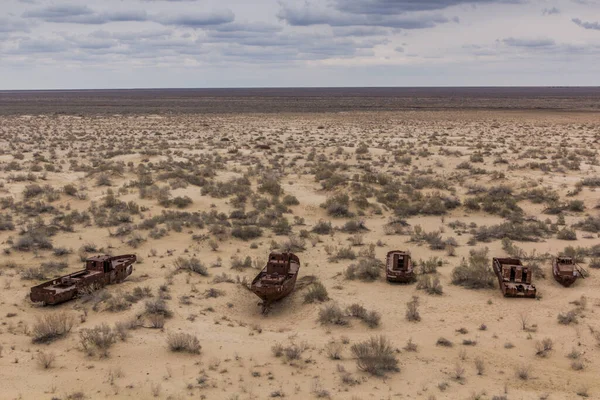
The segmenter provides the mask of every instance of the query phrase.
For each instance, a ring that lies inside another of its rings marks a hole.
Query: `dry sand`
[[[223,273],[251,281],[258,269],[230,270],[232,257],[250,257],[261,269],[273,243],[287,240],[264,227],[262,236],[247,242],[225,235],[214,252],[208,242],[216,239],[207,228],[187,227],[153,240],[149,230],[135,230],[146,240],[134,249],[127,242],[133,235],[113,236],[119,227],[98,227],[93,216],[88,223],[74,223],[72,232],[60,229],[51,239],[54,247],[72,249],[72,254],[58,257],[49,250],[18,251],[12,248],[40,209],[28,213],[24,203],[0,211],[11,215],[16,228],[0,232],[4,253],[0,273],[0,378],[2,399],[101,398],[151,398],[262,399],[280,396],[289,399],[329,398],[336,399],[575,399],[586,390],[590,398],[600,398],[600,348],[589,327],[600,330],[600,271],[587,268],[591,276],[566,289],[553,281],[548,260],[541,263],[547,279],[534,279],[541,297],[537,300],[504,298],[498,289],[471,290],[451,284],[452,271],[471,250],[489,247],[489,257],[506,255],[500,240],[470,245],[471,228],[453,230],[448,224],[455,221],[482,226],[503,223],[504,217],[459,206],[442,215],[410,215],[405,234],[386,234],[386,225],[395,213],[367,195],[370,206],[361,211],[353,203],[350,208],[367,227],[360,250],[374,244],[377,259],[384,260],[387,250],[409,250],[415,261],[438,257],[444,262],[438,271],[444,294],[430,295],[412,285],[390,285],[382,275],[374,282],[344,279],[344,270],[357,260],[328,261],[329,246],[346,247],[352,234],[337,231],[329,235],[310,235],[322,240],[297,253],[301,261],[300,277],[314,275],[326,286],[331,301],[344,307],[356,302],[381,314],[381,324],[373,330],[354,318],[348,326],[321,325],[317,320],[322,304],[304,304],[305,288],[274,305],[268,316],[261,315],[257,297],[238,283],[213,283],[213,278]],[[101,204],[109,187],[96,185],[102,163],[123,163],[123,173],[107,173],[118,200],[135,202],[144,210],[133,216],[133,225],[160,214],[163,209],[156,198],[139,198],[137,166],[144,163],[158,186],[168,186],[168,180],[159,180],[160,174],[191,161],[199,170],[209,158],[217,173],[210,181],[225,182],[251,169],[252,190],[257,193],[257,180],[262,173],[277,173],[284,192],[299,199],[285,215],[297,236],[323,219],[340,228],[350,219],[330,217],[321,205],[334,193],[353,193],[351,188],[365,172],[384,173],[403,182],[410,173],[425,172],[448,183],[448,189],[422,188],[423,194],[437,192],[465,201],[469,185],[510,186],[515,195],[533,187],[556,190],[561,201],[582,200],[587,208],[582,212],[564,211],[567,226],[597,213],[598,191],[586,186],[572,198],[567,196],[583,178],[598,177],[599,121],[594,114],[530,112],[462,112],[458,111],[313,114],[177,116],[55,116],[3,117],[0,123],[3,196],[23,203],[25,187],[33,183],[61,190],[70,182],[87,195],[80,199],[62,193],[50,203],[43,193],[25,202],[43,201],[56,209],[39,215],[49,225],[57,214],[88,210],[93,203]],[[59,275],[81,269],[80,248],[89,243],[110,254],[136,253],[139,259],[131,278],[104,291],[119,297],[139,286],[149,286],[157,299],[162,284],[168,290],[167,303],[173,314],[161,329],[140,327],[109,348],[109,357],[89,356],[81,348],[78,331],[105,323],[111,326],[144,312],[144,299],[119,312],[108,312],[106,303],[88,297],[50,308],[30,303],[29,287],[42,281],[22,279],[22,271],[52,261],[69,263]],[[397,350],[400,370],[377,378],[359,370],[350,349],[353,344],[376,335],[385,335]],[[48,344],[32,344],[32,329],[38,317],[62,311],[75,317],[75,325],[67,336]],[[218,198],[201,194],[202,188],[192,184],[171,190],[171,197],[188,196],[194,201],[183,211],[231,214],[233,196]],[[597,234],[577,230],[577,241],[558,240],[555,233],[536,242],[513,242],[528,252],[557,254],[568,245],[589,248],[600,243]],[[347,166],[338,170],[348,181],[329,192],[323,189],[310,166],[321,158]],[[426,243],[411,242],[411,230],[418,225],[428,232],[442,229],[441,237],[457,239],[454,257],[443,250],[431,250]],[[167,335],[182,332],[197,336],[202,347],[200,354],[172,353],[167,346]],[[191,273],[171,274],[178,258],[198,257],[208,268],[209,277]],[[273,345],[307,344],[299,361],[273,356]],[[520,200],[524,216],[556,222],[557,216],[542,213],[547,205]],[[560,325],[556,315],[573,309],[583,295],[588,300],[584,310],[579,306],[577,324]],[[419,295],[421,322],[408,322],[405,317],[407,301]],[[331,360],[324,349],[329,342],[345,340],[340,360]],[[485,161],[472,163],[472,168],[483,168],[484,174],[455,167],[480,151]],[[551,338],[554,348],[544,358],[536,355],[536,341]],[[40,352],[57,356],[50,368],[44,369],[37,359]],[[578,169],[570,169],[561,162],[570,154],[581,161]],[[571,350],[579,351],[583,370],[572,369]],[[551,163],[557,161],[548,171],[527,167],[528,162]],[[36,182],[18,180],[39,164]],[[370,150],[357,160],[357,144],[365,142]],[[220,289],[224,296],[204,298],[207,288]],[[441,336],[455,343],[451,349],[435,345]],[[411,156],[410,165],[394,159],[394,152]],[[481,359],[486,368],[481,376],[476,373],[475,359]],[[403,349],[410,338],[419,347],[415,353]],[[518,379],[518,368],[529,368],[529,379]],[[530,332],[521,329],[521,316],[528,318]],[[575,155],[574,150],[591,150],[595,156]],[[303,218],[305,225],[294,225],[294,217]],[[474,346],[462,345],[466,338],[477,342]],[[373,182],[371,195],[382,188]],[[256,144],[270,145],[270,150],[256,148]],[[48,164],[61,170],[43,171]],[[313,148],[316,161],[307,161]],[[255,209],[249,199],[244,210]],[[439,153],[442,148],[460,154]],[[501,156],[507,163],[493,163]],[[463,379],[455,376],[463,368]]]

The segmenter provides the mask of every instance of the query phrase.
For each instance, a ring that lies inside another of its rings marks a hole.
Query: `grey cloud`
[[[585,22],[578,18],[573,18],[572,21],[573,22],[577,25],[585,29],[596,30],[600,30],[600,23],[598,22]]]
[[[430,28],[442,23],[447,23],[449,19],[440,14],[420,13],[416,13],[408,15],[392,15],[360,14],[341,13],[335,10],[329,10],[319,9],[309,3],[305,3],[303,7],[294,7],[287,4],[282,4],[282,7],[278,14],[278,18],[293,26],[329,25],[332,26],[374,26],[407,29],[417,29]]]
[[[374,14],[381,15],[402,14],[408,12],[441,10],[452,6],[465,5],[471,5],[499,3],[520,3],[523,1],[517,0],[335,0],[335,6],[338,10],[354,14]]]
[[[389,34],[390,30],[386,28],[376,27],[355,26],[353,27],[333,27],[333,34],[338,37],[343,36],[357,36],[361,37],[370,36],[384,36]]]
[[[25,53],[53,53],[66,51],[69,47],[69,45],[66,41],[62,40],[42,39],[30,39],[20,40],[17,49],[13,52],[22,54]]]
[[[165,25],[170,25],[196,28],[224,24],[233,22],[235,18],[234,13],[228,9],[227,10],[208,12],[210,13],[188,13],[155,18],[155,21]]]
[[[220,32],[236,32],[259,33],[278,32],[282,30],[280,26],[264,23],[233,22],[224,24],[210,28]]]
[[[0,33],[23,32],[27,32],[29,29],[29,25],[22,21],[6,18],[0,17]]]
[[[40,19],[46,22],[61,23],[88,24],[104,24],[112,22],[123,22],[146,21],[148,18],[146,12],[142,10],[123,11],[111,12],[96,12],[87,6],[83,6],[67,4],[51,6],[26,12],[23,15],[23,17]]]
[[[558,8],[554,7],[550,8],[545,8],[542,12],[543,15],[549,15],[560,14],[560,10]]]
[[[511,38],[506,38],[502,40],[505,45],[513,47],[538,48],[542,48],[554,46],[556,44],[554,40],[546,38],[533,39],[521,38],[515,38],[509,37]]]
[[[405,50],[404,47],[399,46],[395,48],[395,51],[399,53],[404,53]]]

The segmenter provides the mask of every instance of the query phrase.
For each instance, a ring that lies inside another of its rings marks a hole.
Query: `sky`
[[[600,0],[167,0],[0,0],[0,90],[49,89],[256,87],[423,86],[600,86]]]

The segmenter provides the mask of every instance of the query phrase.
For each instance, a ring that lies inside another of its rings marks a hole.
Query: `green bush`
[[[461,286],[471,289],[476,289],[493,288],[494,286],[495,275],[491,267],[487,248],[479,250],[471,250],[468,261],[463,259],[460,265],[455,268],[452,272],[452,283]]]

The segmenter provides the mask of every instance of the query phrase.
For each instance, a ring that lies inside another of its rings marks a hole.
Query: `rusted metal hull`
[[[271,303],[282,299],[290,294],[294,289],[296,283],[297,275],[295,275],[285,281],[281,284],[269,285],[259,285],[258,282],[263,276],[264,269],[253,281],[251,287],[252,292],[256,294],[260,299],[267,303]]]
[[[493,269],[498,279],[500,289],[505,297],[535,298],[537,293],[535,285],[531,284],[531,273],[528,268],[524,267],[519,259],[507,258],[493,258]]]
[[[553,261],[553,268],[552,268],[554,279],[564,287],[569,287],[575,283],[580,276],[580,272],[576,269],[572,259],[565,259],[555,258]]]
[[[299,270],[300,264],[298,257],[291,253],[271,253],[267,264],[263,269],[253,280],[249,289],[263,301],[263,312],[266,312],[272,303],[282,299],[287,296],[294,290]]]
[[[386,278],[388,282],[399,283],[409,283],[414,282],[416,278],[415,273],[410,255],[408,253],[401,251],[389,251],[386,257]]]
[[[110,284],[122,282],[125,279],[132,273],[134,264],[136,260],[136,255],[124,255],[112,257],[104,256],[87,259],[86,269],[75,272],[43,283],[31,288],[30,296],[31,302],[41,302],[48,305],[52,305],[59,304],[74,299],[83,293],[88,290],[96,290]]]

